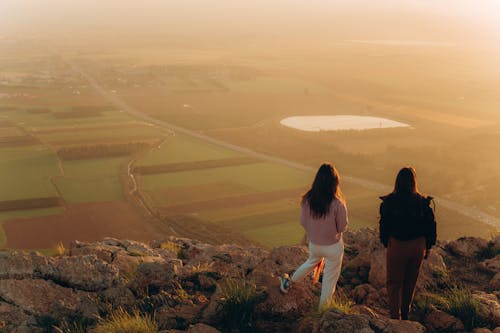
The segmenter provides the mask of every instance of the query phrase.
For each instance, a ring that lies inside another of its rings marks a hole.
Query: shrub
[[[111,313],[107,318],[99,319],[97,326],[93,331],[95,333],[158,333],[158,326],[151,316],[141,314],[136,310],[130,313],[120,308]]]
[[[443,297],[443,301],[444,310],[454,316],[460,319],[464,325],[466,329],[470,330],[478,324],[479,319],[479,315],[480,305],[478,301],[472,297],[471,291],[464,287],[455,287],[446,291]]]
[[[259,300],[257,289],[255,284],[244,279],[227,279],[221,287],[223,296],[222,303],[222,308],[223,324],[228,330],[237,329],[244,331],[251,331],[251,330],[255,308]]]

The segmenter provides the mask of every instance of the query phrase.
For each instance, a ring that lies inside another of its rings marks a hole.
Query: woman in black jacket
[[[419,193],[415,170],[411,167],[405,167],[400,170],[397,176],[393,192],[381,198],[382,202],[380,206],[380,240],[387,249],[386,261],[387,265],[387,288],[391,318],[407,320],[413,298],[415,288],[422,260],[427,257],[429,249],[436,243],[436,224],[433,209],[429,206],[433,197],[426,197]]]

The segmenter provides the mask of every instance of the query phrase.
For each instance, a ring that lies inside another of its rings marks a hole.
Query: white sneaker
[[[286,273],[278,279],[280,279],[280,288],[281,292],[286,293],[288,292],[291,286],[291,280],[288,274]]]

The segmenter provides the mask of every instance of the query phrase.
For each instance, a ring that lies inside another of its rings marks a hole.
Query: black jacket
[[[426,240],[427,249],[430,249],[436,242],[436,223],[434,213],[430,205],[432,197],[424,197],[418,194],[410,195],[397,195],[392,193],[386,196],[381,197],[382,201],[380,208],[380,220],[379,224],[380,232],[380,239],[384,246],[387,247],[389,238],[391,236],[399,240],[411,240],[424,236]]]

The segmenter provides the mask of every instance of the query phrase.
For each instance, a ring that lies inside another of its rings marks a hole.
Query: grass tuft
[[[467,330],[470,330],[479,324],[479,317],[480,305],[478,301],[472,297],[472,294],[470,290],[464,287],[455,287],[446,291],[443,297],[443,302],[444,310],[454,316],[461,320]]]
[[[322,314],[323,313],[329,310],[336,310],[342,313],[347,314],[351,313],[351,307],[354,303],[349,299],[345,293],[340,290],[337,290],[337,291],[329,302],[322,307],[319,312]]]
[[[99,319],[97,326],[93,331],[95,333],[158,333],[158,325],[151,316],[147,315],[141,314],[136,310],[130,313],[120,308],[111,313],[108,317]]]
[[[57,245],[55,249],[55,251],[56,255],[63,256],[66,252],[66,250],[63,243],[60,241]]]
[[[223,325],[229,330],[236,329],[242,331],[252,331],[255,308],[259,300],[259,295],[255,283],[242,279],[227,279],[221,287],[223,296],[222,305]]]
[[[172,242],[168,241],[160,244],[160,248],[163,249],[168,250],[176,254],[178,257],[182,249],[180,246]]]

